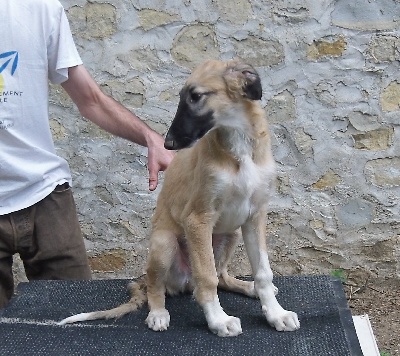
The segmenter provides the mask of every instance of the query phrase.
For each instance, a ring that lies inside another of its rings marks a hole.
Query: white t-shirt
[[[71,181],[71,175],[67,162],[56,155],[49,125],[48,102],[48,81],[58,84],[68,79],[68,68],[83,64],[75,46],[64,10],[58,0],[2,0],[0,7],[0,176],[0,215],[2,215],[31,206],[44,198],[52,192],[56,185]]]

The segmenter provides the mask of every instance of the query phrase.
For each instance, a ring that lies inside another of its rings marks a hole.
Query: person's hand
[[[164,141],[163,137],[155,132],[152,132],[152,134],[148,136],[147,142],[148,152],[148,160],[149,182],[149,190],[153,191],[157,188],[158,182],[158,173],[165,170],[168,166],[172,160],[174,156],[174,152],[164,149]]]

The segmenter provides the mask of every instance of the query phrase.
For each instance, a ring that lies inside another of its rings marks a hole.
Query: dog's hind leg
[[[266,234],[264,216],[263,211],[259,212],[251,216],[248,220],[242,227],[243,237],[252,268],[253,272],[256,292],[260,300],[262,306],[262,310],[269,324],[274,327],[279,331],[291,331],[296,330],[301,326],[296,313],[284,309],[278,302],[275,296],[274,287],[272,282],[273,274],[270,266],[266,248],[265,237]]]
[[[250,297],[256,297],[253,281],[243,281],[229,275],[227,269],[236,247],[241,236],[240,229],[239,229],[234,232],[229,234],[213,234],[213,246],[215,262],[216,267],[219,280],[218,283],[218,287],[225,290],[246,295]]]
[[[229,275],[226,270],[220,274],[218,287],[225,290],[246,295],[253,298],[257,297],[255,290],[253,281],[246,281],[240,280],[234,277]]]
[[[149,328],[155,331],[162,331],[167,329],[169,325],[170,319],[169,313],[165,307],[165,296],[167,289],[167,285],[168,275],[174,262],[179,247],[175,234],[166,230],[157,230],[152,232],[150,240],[150,247],[147,265],[147,296],[149,309],[149,313],[146,319],[146,322]]]

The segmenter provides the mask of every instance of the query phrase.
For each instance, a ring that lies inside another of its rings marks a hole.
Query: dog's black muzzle
[[[165,138],[164,147],[170,150],[177,150],[189,147],[202,137],[214,126],[213,114],[212,110],[202,115],[196,115],[183,100],[181,101],[178,106],[177,112]]]

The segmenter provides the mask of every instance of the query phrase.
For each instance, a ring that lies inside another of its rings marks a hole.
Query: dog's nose
[[[164,148],[170,150],[174,150],[176,145],[176,139],[175,141],[174,136],[171,132],[171,128],[167,133],[165,137],[164,144]]]
[[[174,141],[172,140],[165,140],[164,145],[165,148],[169,150],[173,150],[174,148]]]

